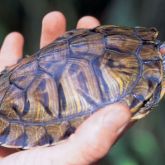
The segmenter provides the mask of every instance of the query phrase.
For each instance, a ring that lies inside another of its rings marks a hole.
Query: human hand
[[[19,150],[2,148],[0,150],[0,158],[1,156],[0,165],[24,165],[28,164],[32,165],[36,164],[45,165],[45,164],[50,165],[54,164],[63,165],[85,165],[90,164],[95,162],[107,154],[107,153],[112,146],[120,135],[123,130],[126,126],[130,119],[130,113],[127,107],[123,105],[119,104],[115,104],[101,109],[90,117],[67,139],[60,143],[55,146],[39,148],[33,148],[29,150],[16,152]],[[18,59],[22,57],[23,51],[23,46],[24,42],[21,34],[15,32],[8,35],[5,40],[0,51],[0,68],[1,70],[5,67],[16,63]],[[66,22],[64,17],[61,13],[57,12],[51,12],[44,17],[42,25],[42,29],[40,45],[41,48],[45,46],[64,33],[65,31]],[[99,25],[98,20],[92,17],[83,17],[78,21],[77,28],[91,28]]]

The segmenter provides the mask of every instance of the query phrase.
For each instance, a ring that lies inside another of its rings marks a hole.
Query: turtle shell
[[[159,52],[156,39],[158,33],[155,28],[147,28],[137,27],[133,28],[112,26],[101,26],[88,30],[82,29],[70,31],[49,45],[40,50],[32,56],[23,59],[13,66],[7,68],[0,74],[0,144],[7,147],[26,148],[37,146],[54,144],[63,139],[68,137],[85,119],[100,108],[116,102],[126,102],[132,113],[132,119],[139,119],[145,116],[150,110],[160,99],[161,85],[163,75],[162,58]]]

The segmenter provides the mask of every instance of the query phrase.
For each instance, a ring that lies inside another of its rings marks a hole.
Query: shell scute
[[[45,128],[41,126],[27,126],[26,128],[25,126],[26,139],[25,137],[26,141],[23,143],[25,144],[24,148],[29,148],[33,146],[41,146],[47,144],[49,144],[49,137],[47,135]]]
[[[22,119],[26,121],[37,122],[44,122],[57,118],[58,114],[59,105],[58,104],[58,96],[57,87],[55,82],[53,78],[46,74],[43,74],[35,78],[35,81],[31,85],[28,90],[26,95],[26,102],[29,102],[29,107],[25,107],[26,109],[25,110],[27,113],[22,116]],[[53,97],[54,99],[54,100],[52,99]]]
[[[120,35],[135,36],[142,40],[154,41],[157,37],[158,36],[158,32],[156,28],[152,28],[138,27],[133,28],[127,27],[123,27],[111,25],[106,25],[108,26],[100,26],[95,29],[96,32],[103,33],[106,35],[118,35],[116,34]]]
[[[112,50],[121,52],[126,53],[132,53],[136,52],[136,51],[139,46],[140,44],[141,46],[141,41],[134,37],[133,36],[131,37],[124,35],[111,35],[113,36],[109,36],[105,37],[106,41],[107,49],[111,49]]]
[[[61,60],[65,60],[66,57],[68,53],[68,46],[65,41],[60,41],[62,42],[54,42],[50,44],[46,47],[45,47],[39,51],[38,51],[37,55],[40,62],[51,62],[49,61],[56,62]]]
[[[143,78],[149,80],[147,81],[152,81],[150,82],[158,84],[162,81],[163,75],[163,70],[161,61],[155,61],[151,62],[145,63],[143,67],[144,67],[144,70],[142,74]]]
[[[30,84],[33,80],[36,74],[37,74],[38,64],[36,60],[34,61],[30,61],[30,62],[20,66],[11,73],[10,80],[11,84],[13,82],[14,84],[23,89],[26,89]]]
[[[143,40],[146,40],[153,41],[157,38],[158,34],[158,33],[157,29],[153,27],[151,28],[139,27],[135,27],[135,34]]]
[[[143,103],[143,101],[139,100],[141,99],[136,98],[136,96],[132,94],[130,94],[126,95],[123,99],[123,103],[124,101],[128,106],[130,109],[131,113],[136,114],[137,110],[142,107]]]
[[[113,34],[117,35],[117,34],[121,35],[125,35],[125,34],[130,36],[130,35],[132,36],[134,32],[134,29],[132,28],[126,27],[122,27],[122,28],[118,26],[111,25],[108,25],[104,26],[100,26],[93,30],[96,32],[101,33],[103,33],[105,36],[110,35],[115,35]]]
[[[142,80],[141,78],[135,87],[132,91],[132,94],[139,100],[143,102],[151,97],[154,90],[156,86],[157,85],[153,86],[152,84],[152,86],[148,84],[148,81],[142,78]]]
[[[62,89],[63,89],[64,94],[60,97],[60,109],[61,114],[63,117],[82,112],[86,111],[96,103],[100,102],[100,95],[99,91],[93,89],[93,86],[97,87],[97,81],[91,68],[89,63],[85,60],[82,59],[81,61],[79,60],[70,60],[63,73],[60,80],[61,88]],[[65,102],[65,108],[67,109],[63,109],[64,106],[61,105],[64,99],[63,96],[64,95],[65,98],[67,98]],[[82,73],[84,78],[82,82]],[[85,92],[87,88],[88,92]],[[90,97],[92,101],[94,102],[90,101]],[[78,66],[78,68],[75,67]],[[83,86],[83,88],[80,87]],[[93,77],[92,79],[90,78]],[[60,94],[60,89],[59,92]]]
[[[157,60],[161,61],[162,59],[162,57],[160,53],[156,47],[155,46],[155,45],[148,44],[150,45],[146,45],[141,48],[140,53],[141,54],[139,54],[141,58],[144,62],[151,61],[156,61],[154,60],[158,61]]]
[[[76,30],[71,30],[67,32],[62,36],[57,39],[56,41],[58,42],[62,41],[66,41],[74,39],[76,37],[77,39],[77,36],[80,37],[84,36],[89,33],[85,30],[87,29],[78,29]]]
[[[99,86],[100,86],[103,97],[108,100],[111,99],[113,103],[113,101],[119,98],[125,93],[127,92],[129,86],[132,86],[132,83],[137,79],[138,69],[138,62],[134,55],[124,54],[117,52],[111,51],[107,51],[98,61],[96,66],[96,68],[94,64],[95,73],[96,72],[98,76]],[[105,85],[100,85],[103,84]]]
[[[8,135],[9,131],[9,127],[10,125],[8,121],[1,117],[0,118],[0,127],[1,125],[0,130],[0,144],[5,144],[6,143],[6,139]]]
[[[81,53],[83,57],[88,58],[94,58],[92,57],[97,55],[99,56],[103,54],[104,50],[104,43],[103,39],[104,39],[102,35],[100,34],[92,33],[91,35],[87,35],[87,36],[82,38],[80,37],[76,38],[72,40],[71,40],[70,44],[70,48],[73,53],[74,54],[80,56],[81,56]],[[91,54],[91,56],[88,55]]]
[[[47,133],[49,136],[50,138],[51,136],[52,141],[51,141],[52,143],[56,142],[60,140],[62,140],[63,137],[65,133],[69,126],[69,123],[67,122],[64,122],[60,123],[55,124],[57,125],[51,124],[49,124],[45,127],[47,131]]]
[[[8,135],[6,139],[6,140],[5,144],[6,142],[7,146],[11,147],[9,146],[17,146],[17,148],[19,148],[23,146],[24,142],[24,126],[20,124],[11,124],[10,127]]]
[[[0,113],[7,117],[9,120],[20,119],[20,115],[23,113],[24,107],[24,95],[22,91],[23,90],[21,90],[15,86],[14,85],[10,85],[10,86],[5,95],[3,99],[3,101],[1,105],[0,106]]]

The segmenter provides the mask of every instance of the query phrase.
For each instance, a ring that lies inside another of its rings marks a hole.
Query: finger
[[[118,136],[118,130],[124,126],[130,119],[130,113],[126,107],[120,104],[113,104],[115,105],[108,106],[97,112],[85,121],[78,129],[75,134],[72,135],[69,139],[58,145],[51,147],[44,148],[40,148],[18,153],[11,155],[7,158],[3,159],[0,163],[3,165],[7,164],[9,165],[15,162],[15,165],[20,164],[25,164],[24,160],[25,161],[32,165],[36,163],[42,165],[47,164],[54,163],[58,162],[58,164],[89,164],[104,156],[112,146],[115,140]]]
[[[41,37],[40,42],[40,46],[41,48],[49,44],[50,43],[65,32],[66,26],[66,21],[64,15],[60,12],[54,11],[56,12],[51,12],[49,13],[45,16],[44,17],[42,23]]]
[[[78,149],[80,146],[81,150],[76,157],[80,158],[81,156],[82,160],[82,164],[90,164],[101,158],[106,155],[109,150],[113,145],[116,140],[120,134],[120,129],[127,124],[130,120],[130,112],[129,112],[127,107],[123,105],[119,104],[113,104],[115,105],[108,106],[104,108],[103,109],[92,116],[83,124],[79,127],[76,133],[72,135],[70,139],[71,141],[71,147]],[[76,162],[75,163],[79,161],[78,159],[74,161]],[[69,162],[71,162],[71,158]]]
[[[88,29],[96,27],[100,25],[100,23],[95,17],[89,16],[85,16],[83,17],[79,20],[77,24],[77,28],[87,28]]]
[[[0,70],[4,69],[7,65],[8,66],[15,64],[18,60],[19,59],[22,57],[23,53],[23,47],[24,41],[23,37],[20,33],[16,32],[11,32],[13,33],[8,34],[5,39],[1,48],[0,55]]]

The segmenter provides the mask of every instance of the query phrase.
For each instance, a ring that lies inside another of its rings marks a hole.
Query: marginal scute
[[[50,136],[48,137],[52,137],[53,141],[51,142],[52,144],[60,140],[63,136],[68,127],[68,122],[64,122],[60,123],[58,125],[58,122],[55,126],[55,124],[49,124],[45,127],[47,131],[47,134]]]
[[[11,124],[10,127],[9,133],[6,139],[6,143],[9,147],[12,146],[17,146],[19,148],[23,146],[24,144],[24,126],[20,124]]]
[[[123,100],[122,101],[126,103],[130,109],[130,110],[133,115],[136,114],[137,111],[142,107],[143,103],[144,102],[140,100],[135,97],[134,95],[130,94],[126,96],[125,96]]]
[[[113,49],[111,50],[127,53],[134,53],[137,49],[138,47],[141,43],[142,42],[133,36],[132,37],[125,35],[121,35],[117,34],[119,35],[113,35],[105,37],[106,41],[106,45],[108,49]]]
[[[44,127],[40,126],[30,126],[32,125],[25,127],[25,133],[27,137],[26,140],[28,141],[25,141],[25,146],[23,147],[27,148],[30,148],[36,146],[41,146],[47,144],[49,144],[49,137],[48,137]]]
[[[156,39],[158,34],[158,32],[156,28],[149,28],[137,27],[133,28],[127,27],[122,27],[110,25],[106,25],[108,26],[100,26],[95,29],[96,32],[103,33],[106,35],[121,35],[132,36],[130,37],[135,36],[139,37],[139,39],[146,40],[151,40],[151,41]]]
[[[7,135],[4,134],[6,129],[9,128],[9,122],[1,117],[1,114],[0,116],[0,145],[2,143],[1,139],[5,137],[6,136],[7,138]],[[6,141],[6,138],[5,139]]]
[[[144,62],[151,61],[160,60],[161,62],[162,58],[162,57],[160,53],[157,48],[153,45],[149,44],[151,45],[146,45],[141,48],[140,52],[140,56],[143,61]]]
[[[82,122],[88,118],[88,116],[82,116],[84,117],[79,117],[75,119],[70,122],[70,125],[75,128],[79,127],[82,123]]]
[[[137,83],[135,87],[132,91],[132,95],[133,95],[139,100],[143,102],[146,100],[148,100],[152,95],[153,91],[154,91],[156,86],[154,85],[149,85],[149,84],[148,80],[146,80],[142,78],[143,79],[140,79],[138,83]]]
[[[68,44],[67,46],[66,42],[60,42],[58,43],[57,41],[57,46],[54,42],[49,45],[48,46],[48,47],[42,49],[38,52],[38,56],[39,60],[41,63],[44,62],[56,62],[61,60],[65,60],[66,57],[68,53]]]
[[[162,90],[161,84],[158,84],[153,92],[152,96],[145,105],[140,111],[146,111],[156,105],[157,105],[160,100],[161,88]]]
[[[103,33],[105,35],[115,35],[113,34],[117,35],[117,34],[121,35],[125,35],[132,36],[134,32],[133,28],[126,27],[122,27],[122,28],[118,26],[111,25],[108,25],[104,26],[100,26],[95,29],[96,32]]]
[[[136,35],[142,39],[142,40],[146,40],[153,41],[157,38],[158,34],[158,33],[157,29],[153,27],[151,28],[140,27],[136,27],[135,29]]]
[[[87,32],[86,29],[77,29],[75,33],[75,30],[71,30],[67,32],[62,36],[57,39],[56,41],[65,40],[70,40],[75,38],[76,37],[77,39],[77,36],[80,37],[86,33]]]
[[[8,89],[10,84],[9,83],[9,75],[5,76],[7,75],[0,75],[0,81],[1,79],[0,84],[0,105],[6,93],[7,89]]]
[[[163,76],[163,72],[162,63],[161,61],[152,61],[154,62],[145,63],[143,66],[144,70],[142,74],[143,78],[155,84],[155,83],[158,84],[162,81]]]

